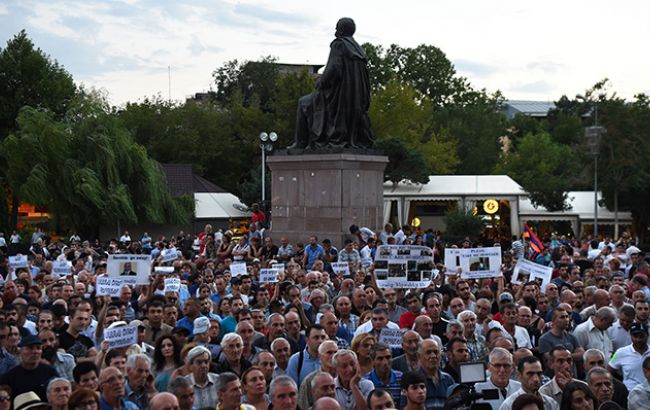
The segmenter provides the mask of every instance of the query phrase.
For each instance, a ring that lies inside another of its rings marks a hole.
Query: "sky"
[[[649,93],[650,54],[644,49],[650,34],[650,2],[633,0],[621,2],[572,0],[568,1],[492,0],[331,0],[327,1],[295,0],[0,0],[0,47],[24,28],[36,45],[65,67],[79,84],[104,90],[111,103],[118,106],[156,95],[181,101],[197,92],[207,91],[214,87],[212,72],[230,59],[255,60],[270,55],[285,63],[325,64],[337,19],[351,16],[357,23],[356,41],[384,45],[397,44],[406,48],[428,43],[440,48],[454,65],[459,75],[466,77],[474,87],[501,91],[507,99],[553,101],[564,95],[574,97],[604,78],[611,79],[611,90],[628,99],[641,92]]]

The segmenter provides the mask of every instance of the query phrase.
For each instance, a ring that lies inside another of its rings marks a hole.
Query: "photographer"
[[[503,402],[511,395],[521,387],[520,382],[510,379],[513,366],[513,358],[511,353],[506,349],[499,347],[495,347],[489,355],[489,380],[475,385],[475,390],[480,393],[486,390],[491,390],[496,389],[498,392],[498,398],[493,400],[481,399],[477,400],[477,403],[486,403],[490,405],[493,410],[498,410]]]

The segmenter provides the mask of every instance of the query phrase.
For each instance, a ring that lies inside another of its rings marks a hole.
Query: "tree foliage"
[[[130,134],[110,111],[106,102],[98,95],[81,92],[71,103],[63,120],[57,121],[51,112],[27,107],[22,109],[18,118],[18,131],[5,139],[2,144],[2,154],[7,164],[7,180],[14,193],[24,200],[36,204],[46,204],[55,217],[59,228],[76,230],[87,235],[96,234],[100,225],[118,222],[125,224],[135,224],[139,222],[188,224],[193,211],[193,205],[185,199],[172,199],[167,189],[163,174],[157,162],[149,158],[144,147],[134,143]]]
[[[460,240],[468,237],[471,239],[477,239],[484,225],[480,217],[474,215],[472,211],[468,211],[461,209],[450,209],[445,216],[445,237],[449,240]]]

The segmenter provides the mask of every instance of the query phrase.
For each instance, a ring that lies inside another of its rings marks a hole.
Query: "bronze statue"
[[[297,111],[295,142],[287,149],[352,148],[370,148],[373,141],[368,114],[370,99],[370,86],[367,65],[367,58],[363,49],[353,38],[356,28],[354,21],[350,18],[342,18],[337,23],[335,37],[330,46],[330,52],[326,68],[316,84],[317,91],[300,98]]]

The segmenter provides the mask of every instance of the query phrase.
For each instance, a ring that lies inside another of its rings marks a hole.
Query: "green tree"
[[[88,236],[97,235],[100,224],[120,222],[126,224],[134,224],[140,222],[165,223],[189,223],[194,207],[193,200],[185,198],[172,199],[168,192],[162,171],[157,163],[149,158],[144,147],[134,143],[130,134],[110,110],[107,103],[100,96],[81,92],[70,105],[63,121],[57,121],[49,111],[24,108],[18,118],[18,131],[5,139],[2,144],[2,154],[7,164],[7,179],[13,191],[28,202],[47,205],[54,215],[59,228],[76,230]]]
[[[478,238],[480,233],[484,226],[484,224],[480,217],[474,215],[472,211],[467,211],[455,208],[448,211],[445,216],[445,237],[447,241],[454,242],[459,241],[467,237],[474,240]]]
[[[384,176],[385,180],[390,181],[396,184],[404,179],[423,184],[428,182],[430,173],[426,162],[420,151],[410,149],[404,145],[401,139],[393,137],[391,138],[385,138],[376,142],[374,148],[382,151],[388,156],[389,162],[384,172]]]
[[[567,203],[567,192],[570,188],[569,176],[575,168],[571,165],[572,152],[570,148],[564,145],[554,142],[548,133],[530,134],[523,137],[514,152],[503,156],[496,168],[495,173],[508,175],[518,182],[529,194],[530,199],[534,206],[543,206],[550,211],[558,211],[570,209]]]

